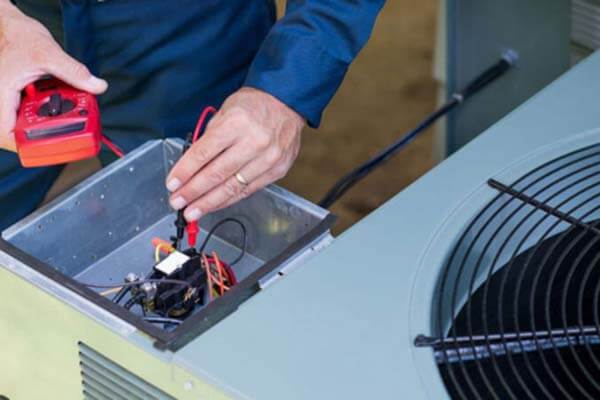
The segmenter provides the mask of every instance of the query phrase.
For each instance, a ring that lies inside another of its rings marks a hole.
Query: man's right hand
[[[105,81],[92,75],[86,67],[65,53],[52,37],[49,31],[39,22],[23,14],[7,0],[0,0],[0,149],[16,151],[13,131],[16,120],[16,116],[20,101],[21,91],[29,84],[48,74],[52,75],[61,80],[79,89],[95,94],[100,94],[106,91],[108,85]]]

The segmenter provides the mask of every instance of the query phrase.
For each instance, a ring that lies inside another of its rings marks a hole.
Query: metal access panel
[[[165,182],[168,172],[181,155],[182,142],[173,140],[150,142],[99,172],[51,203],[3,232],[0,249],[20,261],[18,274],[35,283],[33,271],[44,274],[56,287],[54,293],[69,305],[74,301],[74,294],[82,297],[153,338],[157,348],[177,350],[233,312],[260,289],[285,272],[287,262],[329,238],[329,229],[334,219],[327,211],[279,187],[270,186],[233,206],[201,218],[200,244],[206,237],[207,231],[226,218],[234,218],[243,222],[247,230],[246,255],[233,267],[239,282],[228,293],[194,312],[176,330],[166,330],[143,319],[142,315],[127,310],[99,294],[100,289],[91,289],[85,284],[104,285],[120,285],[129,272],[145,277],[154,265],[152,237],[167,239],[174,234],[175,213],[169,206]],[[243,238],[239,229],[234,226],[230,229],[221,228],[207,245],[207,252],[216,251],[226,260],[235,259],[242,250]],[[96,307],[90,307],[88,311],[94,315]]]
[[[516,51],[519,56],[517,67],[453,113],[447,120],[447,154],[453,153],[543,88],[568,69],[570,65],[571,1],[564,0],[447,0],[447,92],[451,93],[462,88],[482,71],[497,60],[501,54],[510,49]]]

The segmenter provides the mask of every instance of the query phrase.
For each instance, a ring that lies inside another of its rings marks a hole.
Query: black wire
[[[319,203],[322,208],[328,208],[334,203],[359,181],[410,143],[422,132],[432,125],[440,118],[448,113],[461,103],[458,98],[453,98],[441,108],[429,116],[423,121],[416,128],[382,151],[377,155],[368,161],[352,171],[339,180]]]
[[[105,289],[117,288],[122,287],[131,287],[140,285],[146,283],[158,283],[156,284],[166,283],[182,285],[187,286],[191,289],[193,289],[192,285],[188,282],[182,280],[170,279],[145,279],[134,282],[118,284],[108,285],[103,285],[91,284],[80,282],[83,285],[90,288]]]
[[[239,248],[241,248],[241,254],[232,262],[228,264],[231,266],[237,264],[245,255],[247,251],[247,230],[244,224],[239,220],[235,218],[225,218],[217,223],[209,232],[206,238],[200,248],[199,253],[203,253],[208,243],[218,228],[227,223],[230,222],[237,224],[241,228],[243,236],[243,245]]]
[[[131,298],[125,303],[124,308],[128,310],[134,305],[136,304],[143,299],[144,295],[143,293],[140,293],[135,296]]]
[[[443,106],[428,116],[415,128],[409,132],[375,156],[350,172],[340,179],[328,192],[318,204],[325,209],[330,207],[351,188],[357,183],[390,158],[396,154],[410,143],[420,134],[433,125],[436,121],[445,116],[466,100],[505,74],[516,61],[516,55],[508,52],[501,60],[486,70],[467,85],[463,90],[452,95],[450,100],[446,102]]]
[[[130,286],[128,287],[124,287],[114,296],[112,300],[113,302],[118,304],[129,291],[130,291],[131,287]]]
[[[145,320],[152,323],[156,323],[171,324],[178,325],[182,324],[182,321],[176,319],[160,317],[145,317],[144,320]]]

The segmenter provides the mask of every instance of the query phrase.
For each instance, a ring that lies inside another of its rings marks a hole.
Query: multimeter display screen
[[[32,140],[41,139],[52,137],[59,136],[83,130],[85,127],[85,121],[64,125],[56,127],[48,128],[35,129],[26,131],[27,138]]]

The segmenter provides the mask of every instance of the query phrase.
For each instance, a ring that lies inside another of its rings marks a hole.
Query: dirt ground
[[[351,68],[346,80],[326,112],[323,123],[318,131],[307,130],[304,134],[302,151],[296,164],[281,184],[287,188],[313,201],[318,201],[334,182],[358,163],[366,160],[401,134],[415,126],[425,115],[434,109],[437,89],[432,77],[434,40],[436,27],[437,0],[394,0],[388,2],[378,20],[371,40]],[[335,205],[331,208],[340,218],[335,230],[340,232],[356,222],[416,179],[434,165],[433,132],[428,132],[382,168],[361,182]]]
[[[437,89],[432,77],[434,40],[436,25],[437,0],[389,0],[378,20],[371,40],[352,66],[344,83],[326,112],[320,130],[307,130],[303,136],[303,147],[297,162],[288,175],[280,184],[310,200],[317,202],[335,181],[359,163],[368,159],[403,133],[413,127],[428,113],[434,109]],[[339,217],[335,233],[343,231],[383,203],[431,168],[435,162],[432,132],[427,132],[394,159],[360,183],[331,208]],[[71,165],[46,198],[50,199],[100,167],[96,160],[89,160]]]

